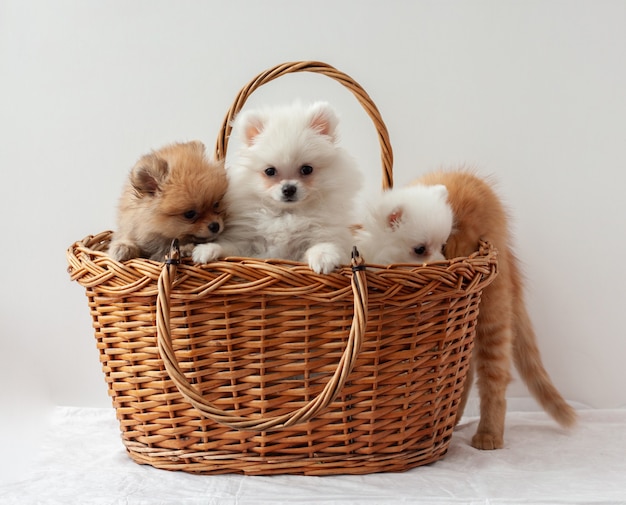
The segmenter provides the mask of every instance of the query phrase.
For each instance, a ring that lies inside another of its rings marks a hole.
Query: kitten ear
[[[136,164],[131,171],[130,180],[131,184],[134,189],[140,196],[156,194],[160,189],[168,174],[169,168],[167,162],[163,159],[154,154],[150,154],[142,157]]]
[[[319,134],[329,136],[334,142],[336,139],[336,129],[338,122],[338,118],[335,112],[327,102],[316,102],[310,106],[309,110],[310,118],[309,124],[311,128],[318,132]]]
[[[242,114],[234,121],[239,130],[241,138],[246,145],[251,146],[258,134],[262,132],[264,128],[264,121],[261,115],[254,111],[249,111]]]
[[[402,207],[396,207],[387,217],[387,224],[390,228],[395,229],[398,227],[401,221],[403,213]]]

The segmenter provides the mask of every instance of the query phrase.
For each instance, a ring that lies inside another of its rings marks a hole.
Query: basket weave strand
[[[125,448],[134,461],[163,469],[208,474],[232,473],[329,475],[343,473],[359,474],[386,471],[402,471],[439,460],[447,452],[470,359],[481,293],[497,274],[496,250],[484,242],[474,255],[431,265],[361,269],[358,262],[327,275],[317,274],[298,262],[236,258],[196,266],[188,261],[163,263],[137,258],[119,264],[106,254],[112,233],[104,232],[78,241],[67,250],[70,277],[85,288],[104,375],[119,423]],[[368,112],[379,132],[384,188],[392,187],[392,155],[383,121],[368,96],[353,80],[326,64],[314,61],[282,64],[260,74],[242,89],[227,115],[215,149],[219,157],[224,157],[231,120],[255,88],[287,73],[305,71],[323,73],[349,87]]]

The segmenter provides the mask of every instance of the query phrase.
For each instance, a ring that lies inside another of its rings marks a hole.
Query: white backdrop
[[[287,60],[323,60],[346,72],[362,84],[376,102],[389,128],[395,155],[395,179],[398,186],[428,170],[466,162],[498,178],[500,192],[513,214],[517,249],[528,278],[528,305],[535,323],[546,368],[565,397],[593,408],[626,407],[626,332],[624,323],[626,172],[626,1],[439,1],[319,0],[315,2],[265,1],[45,1],[3,0],[0,4],[0,199],[2,214],[0,333],[0,369],[3,422],[34,430],[40,428],[36,413],[51,405],[109,406],[83,290],[66,275],[65,251],[76,239],[114,227],[116,201],[127,171],[142,153],[168,142],[201,138],[211,150],[224,114],[238,90],[259,71]],[[255,93],[251,103],[326,99],[341,113],[344,144],[368,174],[368,191],[377,189],[380,179],[378,146],[372,125],[351,94],[327,78],[307,73],[282,78]],[[508,389],[512,398],[529,395],[519,380]]]

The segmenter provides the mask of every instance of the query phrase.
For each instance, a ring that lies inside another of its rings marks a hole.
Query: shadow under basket
[[[351,263],[327,275],[316,274],[302,263],[233,257],[199,266],[173,255],[169,261],[157,262],[139,258],[120,263],[106,255],[112,232],[105,232],[74,243],[67,251],[70,276],[85,288],[102,366],[127,451],[135,462],[165,469],[207,474],[231,473],[328,475],[402,471],[439,460],[448,450],[469,365],[482,290],[494,279],[497,271],[496,251],[486,242],[471,256],[428,265],[372,267],[356,254]],[[374,123],[380,141],[384,190],[392,187],[392,152],[385,125],[373,101],[353,79],[321,61],[285,63],[264,71],[242,89],[224,119],[215,150],[215,158],[224,159],[232,121],[252,91],[278,77],[295,72],[312,72],[331,77],[352,92]]]

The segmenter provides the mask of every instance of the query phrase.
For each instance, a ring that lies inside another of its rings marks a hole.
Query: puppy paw
[[[223,256],[223,251],[222,247],[218,244],[214,243],[207,243],[205,244],[199,244],[195,246],[193,250],[191,255],[192,259],[195,263],[207,263],[215,260],[221,256]]]
[[[331,272],[342,263],[342,255],[339,249],[334,244],[324,243],[322,244],[318,244],[308,249],[306,253],[306,258],[309,266],[315,273],[327,274]]]
[[[500,449],[504,447],[503,437],[495,435],[491,433],[481,433],[477,432],[472,438],[471,445],[475,448],[483,450],[489,450]]]
[[[186,243],[188,244],[181,245],[179,249],[180,251],[180,256],[183,257],[191,257],[196,246],[196,244],[190,243]]]
[[[114,260],[119,261],[123,261],[134,258],[139,257],[141,253],[140,249],[134,244],[130,242],[122,241],[114,241],[109,245],[108,253]]]

